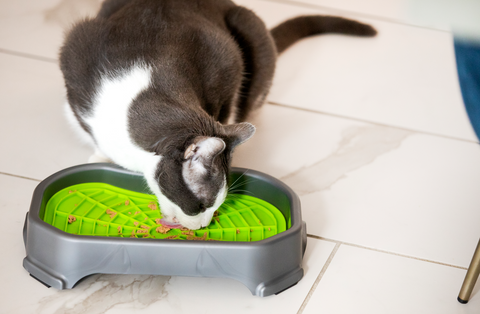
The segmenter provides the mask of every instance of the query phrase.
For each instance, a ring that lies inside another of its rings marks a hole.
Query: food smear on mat
[[[48,200],[43,220],[47,223],[65,232],[76,235],[147,239],[189,240],[198,241],[227,241],[250,242],[263,240],[286,230],[286,221],[284,216],[277,208],[261,199],[248,195],[232,194],[227,197],[225,201],[215,213],[211,223],[206,227],[196,230],[189,230],[176,222],[167,221],[162,215],[157,199],[154,195],[131,191],[103,183],[84,183],[68,187],[58,192]]]

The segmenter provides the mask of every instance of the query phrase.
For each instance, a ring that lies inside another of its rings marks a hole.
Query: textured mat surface
[[[217,211],[209,226],[198,230],[172,229],[165,228],[161,224],[162,213],[155,196],[126,190],[105,183],[84,183],[66,188],[58,192],[48,201],[43,220],[61,230],[72,234],[115,237],[160,238],[198,240],[248,241],[259,241],[277,234],[286,230],[286,224],[285,219],[280,211],[272,205],[260,199],[247,195],[231,194]]]

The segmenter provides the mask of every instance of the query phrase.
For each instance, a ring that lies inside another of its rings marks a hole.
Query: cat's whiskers
[[[240,187],[247,185],[255,180],[251,179],[248,179],[244,181],[236,184],[229,187],[229,191],[234,190]]]
[[[235,190],[230,192],[229,192],[227,196],[227,198],[230,197],[234,197],[238,195],[239,194],[243,194],[247,193],[253,196],[255,196],[255,193],[252,192],[247,190]]]
[[[245,180],[241,180],[243,181],[237,182],[249,171],[247,170],[241,175],[229,186],[228,190],[229,192],[240,187],[251,183],[255,181],[256,180],[252,178],[248,178]]]
[[[254,196],[254,193],[245,189],[238,189],[255,181],[255,179],[251,178],[246,178],[245,180],[239,181],[241,178],[245,176],[248,172],[248,170],[246,170],[229,186],[228,191],[228,196],[231,196],[239,193],[244,194],[250,194]]]
[[[234,186],[238,180],[242,178],[248,171],[248,169],[244,171],[230,186],[229,189],[230,191],[230,188]]]

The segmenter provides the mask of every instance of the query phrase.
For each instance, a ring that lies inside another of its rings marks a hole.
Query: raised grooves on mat
[[[168,236],[177,235],[179,239],[188,239],[192,236],[199,238],[207,234],[207,239],[245,242],[262,240],[286,230],[285,218],[274,206],[260,199],[245,195],[230,195],[218,211],[219,215],[213,218],[211,223],[208,227],[189,232],[173,229],[164,235],[154,231],[158,226],[156,219],[162,218],[155,196],[126,190],[104,183],[83,183],[62,189],[52,196],[48,202],[44,216],[46,222],[65,232],[78,234],[112,237],[139,237],[164,238]],[[69,224],[68,216],[74,216],[77,220]],[[57,217],[61,218],[60,225],[55,224]],[[253,223],[248,223],[247,219],[254,219]],[[75,224],[78,224],[78,228],[69,228]],[[84,231],[84,227],[92,230]],[[68,229],[78,231],[72,233]],[[97,208],[101,209],[96,215]],[[48,221],[52,215],[52,222]],[[144,232],[148,228],[148,233]]]

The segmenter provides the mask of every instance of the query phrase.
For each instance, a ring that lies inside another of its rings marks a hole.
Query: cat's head
[[[150,188],[154,191],[159,201],[164,220],[172,224],[179,223],[186,228],[195,230],[209,225],[214,213],[225,200],[228,190],[228,178],[231,155],[235,147],[249,139],[255,133],[255,127],[247,122],[224,126],[219,124],[215,136],[198,135],[190,138],[185,142],[174,148],[170,148],[170,153],[163,155],[154,173],[154,178],[150,178],[149,183]]]

